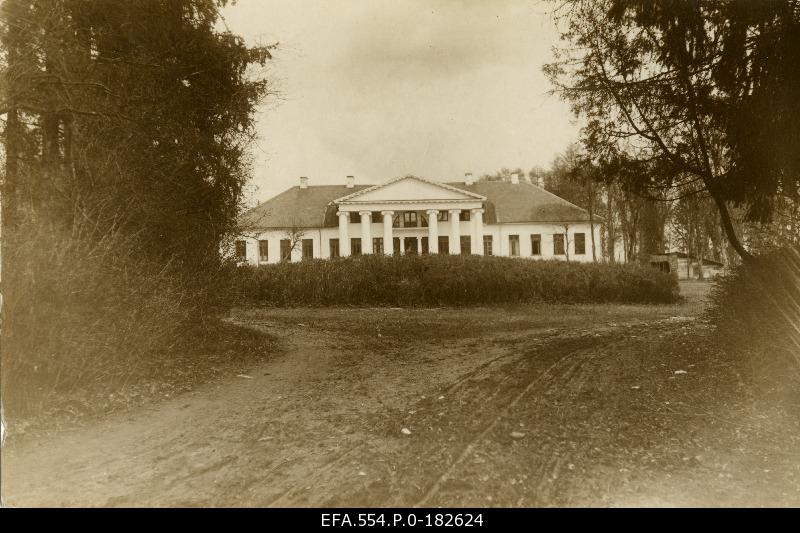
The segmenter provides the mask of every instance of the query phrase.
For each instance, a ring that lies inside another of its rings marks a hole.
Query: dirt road
[[[795,413],[756,405],[736,388],[745,385],[726,361],[696,351],[707,327],[695,319],[696,308],[686,307],[535,306],[511,309],[436,310],[287,310],[239,311],[232,319],[277,336],[284,349],[270,361],[247,372],[140,411],[116,416],[80,429],[4,447],[2,464],[3,504],[14,506],[358,506],[737,505],[800,505],[800,428]]]

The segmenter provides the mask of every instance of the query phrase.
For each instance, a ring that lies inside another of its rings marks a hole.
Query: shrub
[[[788,247],[759,256],[740,266],[730,275],[718,281],[711,294],[711,304],[708,314],[716,325],[720,338],[729,348],[772,359],[786,358],[800,364],[800,247]]]
[[[593,264],[557,261],[534,261],[525,259],[460,255],[411,255],[399,256],[366,255],[332,260],[313,260],[291,263],[241,267],[238,274],[236,297],[240,304],[287,306],[375,305],[380,306],[457,306],[533,302],[584,303],[616,302],[625,303],[669,303],[679,300],[679,292],[676,278],[652,268],[632,265]]]
[[[80,230],[68,232],[27,222],[16,232],[4,232],[4,265],[14,266],[3,272],[2,393],[4,412],[11,417],[40,414],[64,401],[65,395],[79,390],[112,392],[168,356],[173,346],[203,329],[198,317],[207,316],[217,287],[204,281],[202,269],[183,274],[177,267],[161,265],[143,258],[141,243],[112,231],[98,237],[82,234]],[[209,275],[204,279],[223,278]]]

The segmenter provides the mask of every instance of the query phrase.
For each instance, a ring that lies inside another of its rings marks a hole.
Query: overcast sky
[[[466,171],[478,175],[509,167],[545,166],[577,136],[577,128],[566,104],[548,93],[550,86],[540,67],[551,60],[551,47],[557,43],[557,33],[547,12],[551,6],[532,0],[479,1],[453,0],[241,0],[223,12],[229,28],[252,44],[280,42],[268,73],[282,96],[263,108],[258,120],[260,138],[254,149],[254,188],[250,200],[264,200],[297,183],[300,175],[308,176],[312,184],[343,183],[347,174],[356,175],[356,183],[378,183],[399,175],[414,174],[436,179],[460,179]]]

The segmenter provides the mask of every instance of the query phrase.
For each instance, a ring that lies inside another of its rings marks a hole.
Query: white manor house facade
[[[442,182],[411,176],[393,179],[379,185],[356,185],[353,176],[348,176],[344,185],[311,186],[303,176],[299,184],[246,212],[240,218],[241,233],[234,244],[237,260],[254,265],[319,258],[326,259],[364,254],[470,254],[505,256],[535,259],[556,259],[585,262],[592,262],[591,233],[593,225],[599,255],[601,218],[592,220],[586,211],[538,186],[522,180],[515,174],[510,181],[474,181],[469,173],[461,182]]]

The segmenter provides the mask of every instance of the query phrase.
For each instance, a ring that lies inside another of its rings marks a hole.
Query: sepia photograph
[[[486,527],[545,508],[800,508],[800,0],[1,0],[0,15],[0,395],[1,403],[0,507],[6,508],[252,508],[296,513],[314,527]]]

